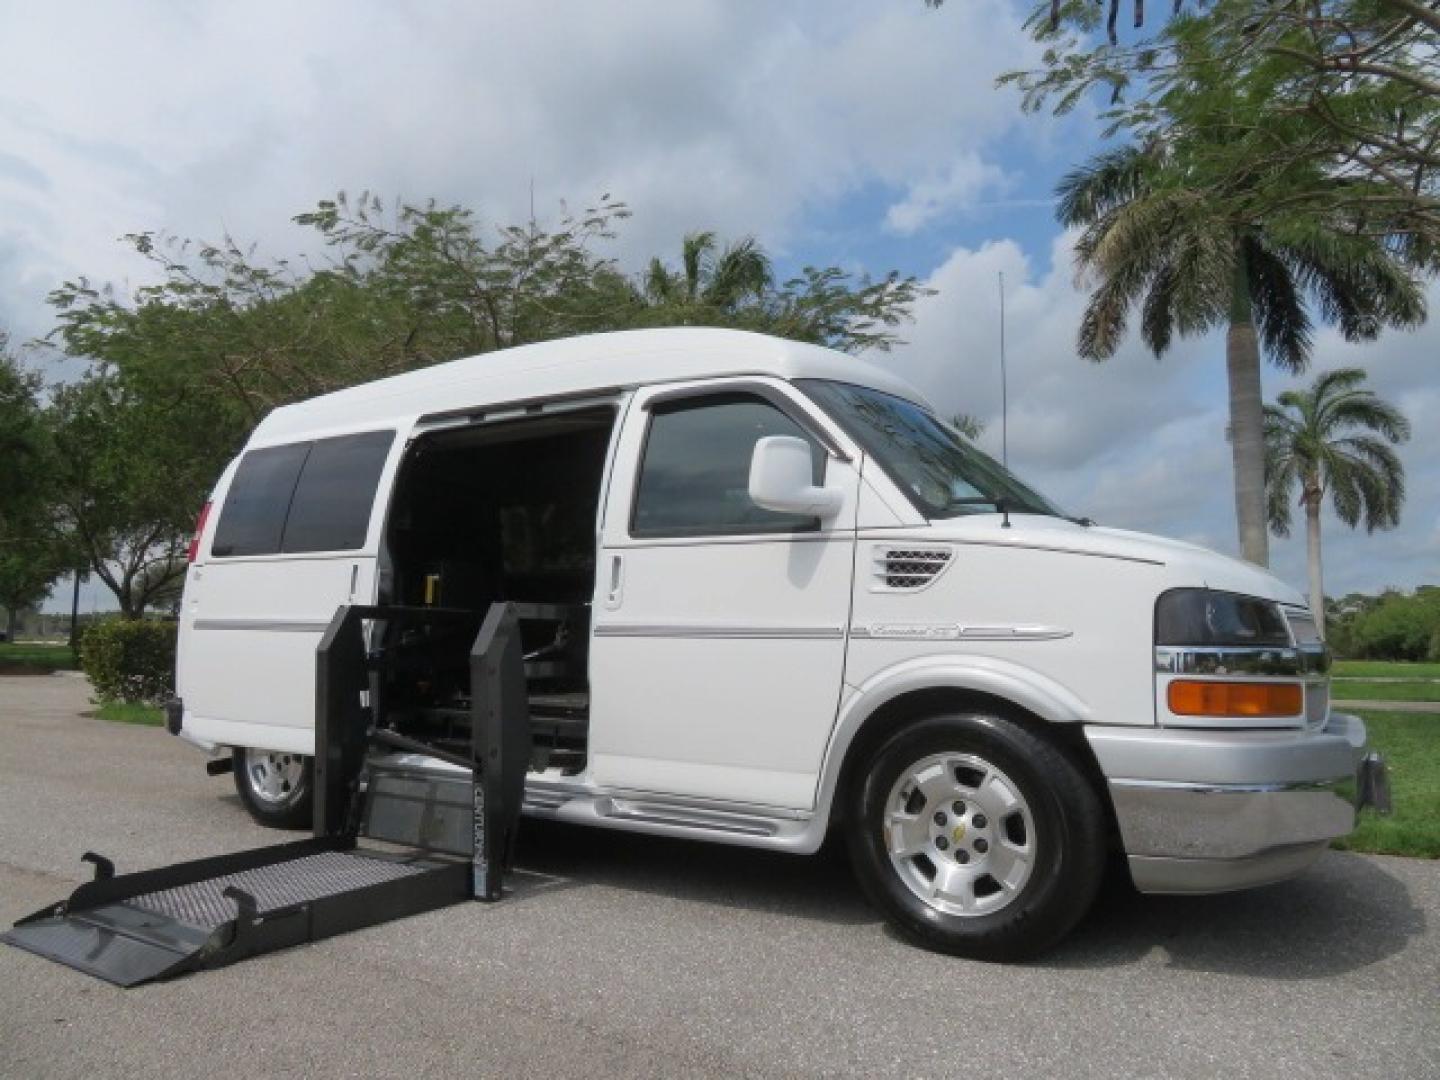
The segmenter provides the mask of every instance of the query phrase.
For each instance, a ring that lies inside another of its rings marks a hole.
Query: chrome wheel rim
[[[305,758],[301,755],[268,751],[247,750],[245,754],[245,772],[249,789],[260,800],[268,804],[275,805],[293,801],[301,789],[304,777]]]
[[[976,755],[951,753],[926,756],[902,772],[892,787],[885,805],[883,826],[886,848],[896,873],[912,893],[930,907],[945,914],[970,917],[995,913],[1013,902],[1029,880],[1035,860],[1037,840],[1033,814],[1020,788],[1000,769]]]

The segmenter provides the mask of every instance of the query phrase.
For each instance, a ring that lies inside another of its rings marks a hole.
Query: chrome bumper
[[[1251,732],[1089,727],[1086,731],[1107,782],[1134,883],[1142,892],[1175,893],[1219,892],[1277,882],[1301,872],[1323,852],[1330,841],[1353,830],[1356,810],[1369,804],[1388,811],[1388,779],[1383,759],[1365,752],[1365,727],[1357,717],[1334,713],[1323,731]]]

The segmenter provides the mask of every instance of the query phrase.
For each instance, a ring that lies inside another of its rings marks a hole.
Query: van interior
[[[612,406],[601,406],[445,429],[418,437],[401,465],[387,524],[380,604],[474,612],[475,622],[381,631],[385,661],[371,693],[380,695],[376,711],[399,733],[440,748],[469,746],[470,702],[468,650],[480,621],[493,602],[512,602],[520,617],[532,735],[531,770],[572,774],[584,768],[589,715],[588,648],[592,597],[595,591],[598,514],[604,468],[616,415]]]

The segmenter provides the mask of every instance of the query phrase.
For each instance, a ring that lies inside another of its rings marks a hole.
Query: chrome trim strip
[[[809,811],[694,796],[681,796],[637,789],[596,786],[579,782],[531,776],[526,780],[526,799],[536,796],[550,802],[575,798],[605,798],[665,807],[683,811],[687,810],[780,820],[809,821],[813,815]]]
[[[229,630],[316,633],[323,632],[329,625],[329,620],[291,620],[248,618],[207,618],[193,620],[192,628],[198,630]]]
[[[837,640],[844,638],[844,628],[837,626],[805,627],[735,625],[671,624],[648,624],[611,622],[596,625],[593,630],[596,637],[728,639]]]
[[[1210,676],[1252,675],[1291,678],[1308,678],[1324,675],[1330,669],[1331,657],[1325,646],[1286,647],[1274,646],[1156,646],[1153,664],[1157,673]]]
[[[956,624],[873,624],[869,626],[851,626],[851,637],[873,640],[925,641],[930,640],[997,641],[1033,641],[1065,639],[1073,635],[1073,631],[1066,628],[1041,625],[1013,625],[968,626]]]
[[[779,830],[779,823],[766,817],[683,807],[667,803],[643,802],[602,797],[596,801],[596,810],[602,817],[705,830],[755,836],[774,836]]]
[[[1107,780],[1112,787],[1180,792],[1205,795],[1248,794],[1269,794],[1300,791],[1332,791],[1348,782],[1350,778],[1346,776],[1331,779],[1249,784],[1215,783],[1121,778]]]

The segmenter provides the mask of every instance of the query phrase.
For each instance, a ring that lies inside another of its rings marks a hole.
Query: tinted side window
[[[726,395],[657,408],[652,415],[641,464],[631,528],[633,536],[680,536],[799,531],[818,528],[818,519],[763,510],[751,501],[748,491],[750,464],[755,443],[762,437],[776,435],[795,436],[811,443],[819,483],[825,456],[798,424],[769,403],[743,395]]]
[[[271,554],[279,552],[287,514],[300,472],[310,451],[310,443],[253,450],[245,454],[230,485],[217,526],[211,554],[218,557]]]
[[[394,432],[385,431],[314,441],[296,487],[284,531],[281,550],[286,553],[353,550],[363,547],[381,472],[394,439]]]

